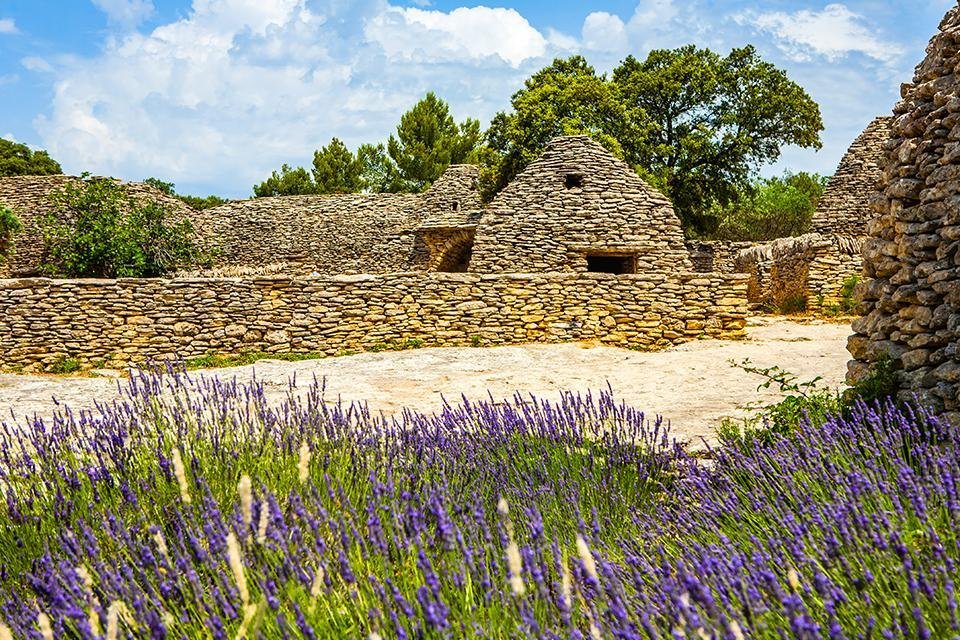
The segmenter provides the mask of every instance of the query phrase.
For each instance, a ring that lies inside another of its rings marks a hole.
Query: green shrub
[[[822,424],[831,416],[842,411],[844,407],[843,395],[819,385],[821,377],[801,382],[795,375],[777,366],[762,368],[756,367],[747,359],[740,363],[730,362],[731,365],[761,377],[764,381],[758,386],[757,391],[775,388],[783,395],[779,401],[770,404],[754,403],[745,406],[751,415],[738,421],[731,418],[725,418],[718,429],[718,436],[721,443],[742,446],[758,443],[768,443],[776,437],[793,433],[804,419],[814,424]]]
[[[855,291],[860,279],[856,274],[846,279],[843,284],[840,291],[841,298],[840,301],[840,308],[845,314],[849,314],[853,313],[857,306],[858,302],[855,297]]]
[[[882,354],[872,366],[870,374],[855,384],[845,395],[846,404],[852,404],[859,400],[869,403],[876,401],[881,401],[895,396],[899,388],[897,377],[897,368],[895,360],[888,354]]]
[[[801,235],[809,230],[813,214],[826,183],[826,178],[818,175],[801,172],[767,179],[756,182],[736,201],[724,207],[715,207],[709,215],[717,221],[717,228],[711,237],[722,240],[751,241],[769,241],[777,238]]]
[[[207,261],[207,256],[195,246],[193,229],[189,220],[174,222],[169,220],[170,211],[161,203],[136,201],[123,186],[112,179],[90,179],[77,184],[69,184],[50,195],[54,208],[40,220],[48,259],[43,269],[50,275],[64,277],[154,277],[161,276],[180,267],[201,264]]]
[[[81,365],[78,359],[70,357],[63,357],[47,367],[48,373],[59,374],[69,374],[77,372],[81,369]]]
[[[4,206],[0,205],[0,265],[5,263],[13,247],[13,236],[21,231],[23,227],[19,219],[12,210]]]

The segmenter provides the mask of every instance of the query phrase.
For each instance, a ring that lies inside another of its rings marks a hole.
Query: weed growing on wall
[[[4,263],[8,257],[13,247],[13,241],[14,235],[22,231],[22,225],[19,219],[13,211],[7,207],[0,205],[0,266]]]

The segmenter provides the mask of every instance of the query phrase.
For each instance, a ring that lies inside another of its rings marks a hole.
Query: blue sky
[[[818,0],[614,0],[602,2],[506,0],[476,4],[447,0],[0,0],[0,136],[48,149],[69,173],[91,172],[134,180],[155,176],[175,182],[180,192],[242,197],[280,163],[309,164],[313,150],[337,135],[351,145],[386,139],[402,113],[429,89],[448,101],[457,117],[479,117],[484,125],[495,112],[508,106],[509,98],[525,78],[555,57],[582,53],[601,71],[610,71],[627,53],[642,57],[651,49],[694,43],[721,51],[750,43],[807,89],[822,106],[826,127],[822,152],[787,148],[779,164],[763,169],[767,174],[790,168],[831,173],[850,142],[874,115],[889,112],[943,15],[957,0]]]

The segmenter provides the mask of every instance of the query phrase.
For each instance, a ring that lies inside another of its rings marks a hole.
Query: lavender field
[[[518,397],[511,403],[463,402],[431,417],[409,413],[394,421],[372,415],[361,406],[325,403],[321,384],[276,406],[267,405],[262,387],[153,371],[133,377],[122,401],[79,416],[64,408],[53,423],[9,424],[3,429],[0,471],[6,511],[0,530],[0,638],[644,638],[946,638],[960,635],[955,589],[960,525],[960,443],[955,429],[921,413],[858,404],[847,415],[766,441],[727,443],[708,465],[685,454],[662,424],[606,394],[566,395],[557,403]]]

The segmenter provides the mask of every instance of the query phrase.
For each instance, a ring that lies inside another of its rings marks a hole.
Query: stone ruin
[[[875,217],[868,225],[869,238],[864,247],[864,281],[861,286],[861,317],[855,321],[848,347],[854,359],[849,366],[849,382],[861,381],[882,359],[890,358],[898,371],[902,401],[917,396],[925,405],[960,422],[960,230],[960,81],[956,75],[960,65],[960,6],[949,10],[927,50],[927,57],[916,69],[913,83],[902,85],[902,100],[895,106],[890,138],[886,144],[880,196],[874,202]]]
[[[485,208],[478,195],[478,167],[454,164],[423,194],[361,194],[259,198],[188,213],[203,245],[216,247],[219,262],[213,271],[186,272],[172,279],[62,280],[31,278],[0,280],[0,369],[46,370],[65,358],[75,358],[84,366],[251,351],[336,354],[349,349],[383,348],[392,344],[461,345],[590,340],[626,347],[652,349],[704,337],[742,337],[747,314],[745,275],[693,272],[678,219],[668,199],[640,179],[632,169],[586,136],[560,137]],[[16,250],[10,274],[35,274],[42,261],[42,241],[33,222],[43,213],[46,192],[71,178],[0,180],[0,203],[10,204],[30,229],[14,238]]]
[[[848,150],[826,188],[812,220],[811,232],[798,237],[784,238],[764,243],[717,242],[692,242],[687,245],[696,270],[744,273],[749,276],[748,299],[755,308],[789,309],[839,313],[854,302],[850,293],[863,268],[861,251],[871,213],[871,202],[878,190],[883,166],[884,145],[889,135],[892,117],[875,118]]]

